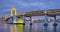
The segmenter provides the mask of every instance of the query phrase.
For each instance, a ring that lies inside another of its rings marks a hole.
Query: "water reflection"
[[[24,26],[23,24],[19,24],[17,25],[17,24],[0,24],[0,32],[43,32],[44,31],[45,32],[43,29],[45,29],[43,25],[44,23],[33,23],[31,26],[30,24],[25,24]],[[50,23],[51,24],[47,23],[49,25],[47,26],[47,32],[54,32],[54,31],[56,32],[57,29],[57,32],[60,32],[60,29],[59,28],[60,26],[59,26],[60,24],[59,23],[57,23],[58,25],[56,26],[56,29],[55,26],[53,26],[53,24]],[[50,26],[50,25],[52,25]],[[50,28],[49,27],[50,27]],[[55,30],[54,30],[55,29]]]

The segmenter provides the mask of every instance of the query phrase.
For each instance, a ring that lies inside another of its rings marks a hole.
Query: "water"
[[[29,23],[25,23],[26,25],[25,24],[24,28],[19,29],[22,30],[20,29],[24,29],[22,31],[27,32],[44,32],[44,31],[43,28],[44,30],[43,26],[44,28],[43,24],[45,23],[33,23],[32,26],[30,26],[30,24]],[[0,24],[0,32],[13,32],[17,30],[17,32],[19,28],[18,27],[17,25],[14,30],[14,25],[10,24]],[[50,29],[50,24],[52,23],[48,23],[47,30],[47,32],[54,32],[53,31],[53,27],[54,29],[53,24],[51,28]],[[60,23],[56,23],[58,24],[57,28],[57,32],[60,32]],[[31,29],[29,28],[31,27]],[[20,32],[22,32],[20,31],[18,31]],[[52,31],[51,30],[52,28]]]

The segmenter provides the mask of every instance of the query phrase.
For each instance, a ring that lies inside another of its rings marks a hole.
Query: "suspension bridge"
[[[19,32],[19,31],[23,32],[25,32],[21,30],[24,30],[24,25],[26,24],[24,19],[23,17],[29,17],[30,19],[25,21],[30,21],[29,23],[30,27],[30,32],[33,32],[31,30],[32,24],[32,20],[31,22],[32,16],[45,16],[54,17],[55,21],[53,23],[54,28],[54,32],[56,32],[57,27],[56,29],[57,26],[56,19],[57,14],[58,15],[60,15],[60,9],[56,9],[48,10],[42,10],[29,12],[25,12],[21,14],[17,14],[17,10],[16,12],[17,9],[15,8],[11,8],[10,11],[10,16],[7,15],[1,18],[0,19],[1,21],[0,22],[3,23],[5,22],[5,24],[7,21],[7,24],[14,24],[13,27],[15,27],[14,30],[15,28],[14,32],[17,32],[16,30],[18,29],[18,32]],[[48,26],[47,22],[46,22],[43,24],[44,28],[44,32],[47,32],[47,26]],[[50,32],[53,32],[51,27]],[[16,19],[17,17],[17,21]],[[46,21],[46,19],[44,20]],[[16,24],[16,25],[15,26],[15,24]],[[17,28],[16,29],[16,27],[17,27]],[[12,30],[11,29],[11,31],[12,31]],[[3,22],[3,21],[4,21],[4,22]]]
[[[46,10],[35,11],[29,12],[25,12],[21,14],[17,14],[16,8],[11,8],[10,11],[11,9],[10,14],[10,16],[6,15],[6,16],[0,18],[1,21],[3,21],[11,17],[18,17],[27,16],[31,16],[29,17],[34,16],[42,16],[46,15],[49,16],[53,16],[60,15],[60,9],[58,9]]]
[[[5,20],[5,18],[10,18],[12,16],[18,17],[23,16],[41,16],[45,15],[52,16],[60,15],[60,9],[56,9],[46,10],[41,10],[37,11],[25,12],[21,14],[17,14],[16,9],[17,8],[12,8],[10,12],[11,12],[9,17],[7,14],[6,16],[8,17],[3,16],[5,17],[0,18],[1,19]]]

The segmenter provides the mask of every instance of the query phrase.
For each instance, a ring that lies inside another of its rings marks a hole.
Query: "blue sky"
[[[0,16],[4,16],[4,14],[9,14],[10,8],[15,7],[16,7],[18,12],[23,12],[32,11],[41,10],[54,9],[60,9],[60,0],[0,0]]]

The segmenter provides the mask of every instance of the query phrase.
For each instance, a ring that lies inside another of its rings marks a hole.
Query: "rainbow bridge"
[[[31,12],[25,12],[21,14],[17,14],[16,11],[14,11],[15,12],[15,14],[12,13],[12,11],[11,11],[11,16],[5,16],[1,18],[0,19],[2,19],[3,22],[5,20],[11,17],[22,17],[25,16],[25,17],[31,17],[31,16],[44,16],[44,15],[51,16],[51,17],[55,17],[56,18],[56,16],[60,15],[60,9],[52,9],[52,10],[39,10],[39,11],[31,11]],[[15,15],[16,14],[16,15]]]
[[[60,13],[60,9],[58,9],[46,10],[35,11],[29,12],[25,12],[21,14],[17,14],[16,9],[17,8],[12,8],[10,12],[11,12],[9,17],[8,15],[7,17],[7,15],[4,17],[0,18],[0,19],[2,22],[0,23],[3,23],[3,20],[6,24],[7,21],[7,24],[13,24],[13,26],[14,28],[12,29],[16,29],[12,31],[11,29],[12,32],[15,31],[13,32],[17,32],[18,29],[18,32],[21,31],[19,32],[25,32],[24,29],[24,27],[26,23],[25,21],[31,21],[29,22],[28,22],[30,26],[30,27],[29,30],[30,28],[29,32],[32,32],[32,29],[31,31],[33,23],[32,22],[31,20],[32,20],[32,16],[45,16],[54,17],[55,21],[52,22],[54,23],[50,23],[53,24],[54,29],[53,27],[54,32],[56,32],[58,31],[56,30],[57,28],[56,16],[58,15],[59,17]],[[47,28],[48,24],[46,21],[47,18],[46,17],[44,24],[43,23],[44,29],[43,28],[44,32],[47,32]],[[23,16],[24,17],[29,17],[30,19],[28,20],[24,20]],[[52,25],[50,27],[50,32],[53,32],[52,29]],[[17,17],[17,21],[16,19]],[[14,12],[14,13],[13,14],[13,12]],[[11,20],[10,21],[10,19],[11,19]],[[15,24],[16,24],[16,25],[15,26]],[[22,30],[23,30],[24,31],[22,31]],[[35,30],[35,32],[36,32],[36,31]]]

